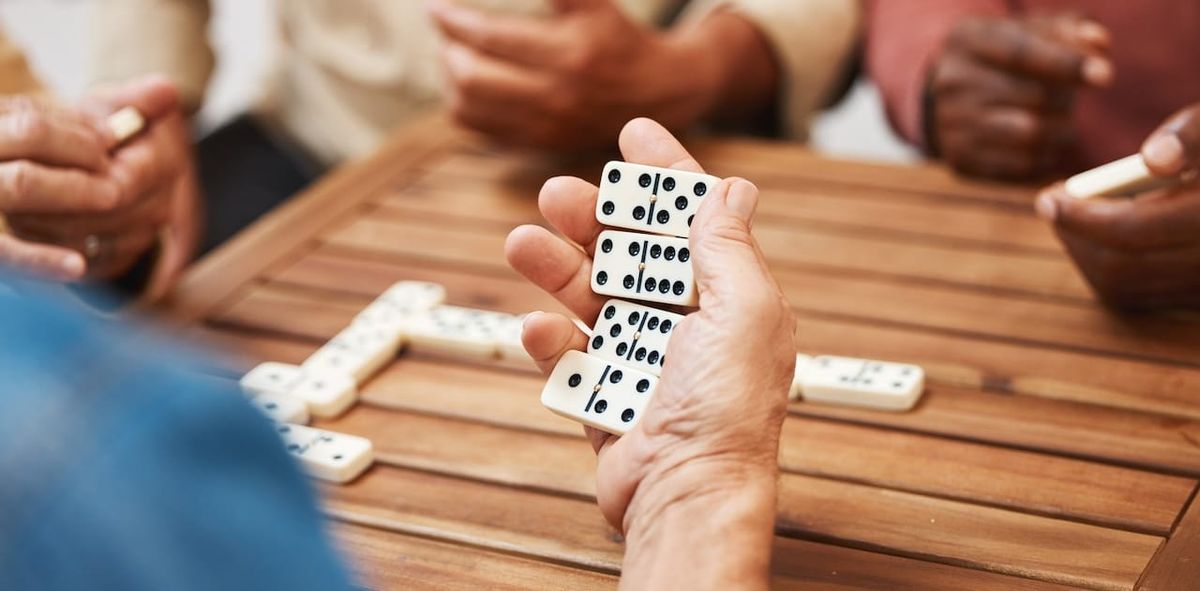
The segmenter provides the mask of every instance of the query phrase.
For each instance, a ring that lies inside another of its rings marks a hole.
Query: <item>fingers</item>
[[[621,132],[619,140],[621,151],[626,161],[693,172],[705,172],[700,165],[668,130],[658,123],[648,118],[638,118],[628,122]]]
[[[107,147],[103,136],[87,118],[73,111],[19,97],[5,100],[0,108],[0,161],[29,160],[52,166],[77,167],[96,172],[104,171],[108,164]]]
[[[56,246],[23,241],[9,234],[0,234],[0,265],[7,266],[31,273],[38,276],[57,281],[74,281],[83,277],[86,269],[86,264],[82,255],[72,250]]]
[[[753,306],[758,303],[755,287],[775,284],[751,234],[751,223],[758,201],[758,188],[750,182],[739,178],[731,178],[721,182],[698,210],[692,228],[690,243],[694,253],[693,268],[702,310],[711,310],[716,305]]]
[[[1200,243],[1200,188],[1188,186],[1135,199],[1099,199],[1079,200],[1067,195],[1061,183],[1045,189],[1038,197],[1037,208],[1039,215],[1053,222],[1057,229],[1117,251],[1132,252],[1145,252],[1183,247]]]
[[[34,212],[103,211],[117,207],[121,199],[121,191],[118,185],[107,177],[92,175],[78,169],[53,168],[26,160],[18,160],[0,163],[0,211],[15,213]]]
[[[1060,35],[1041,34],[1025,22],[1009,19],[972,18],[961,21],[948,40],[949,46],[966,52],[989,64],[1053,83],[1066,85],[1085,84],[1096,86],[1104,86],[1110,83],[1113,76],[1113,68],[1111,62],[1090,48],[1084,48]],[[1083,27],[1080,37],[1091,35],[1099,25],[1082,21],[1074,27]]]
[[[592,292],[590,279],[591,269],[591,259],[587,254],[539,226],[526,225],[514,229],[508,236],[505,247],[507,259],[512,267],[536,285],[559,300],[580,318],[596,318],[605,299]]]
[[[543,65],[553,63],[562,56],[562,46],[552,41],[555,37],[553,25],[540,19],[487,14],[443,0],[431,2],[428,10],[434,22],[447,38],[486,54],[525,65]]]
[[[171,212],[170,192],[162,191],[153,197],[136,202],[129,206],[109,212],[99,213],[82,213],[46,214],[40,213],[10,215],[7,221],[17,234],[34,234],[50,238],[55,241],[92,234],[113,234],[122,232],[129,228],[148,227],[159,227],[167,223]]]
[[[121,189],[117,207],[121,207],[156,194],[173,184],[187,164],[186,132],[182,130],[183,123],[181,115],[173,114],[155,121],[148,131],[114,153],[109,173]]]
[[[94,89],[85,102],[97,116],[104,117],[121,108],[128,106],[134,107],[147,119],[152,121],[176,111],[180,108],[180,94],[176,86],[167,77],[160,75],[150,75],[125,83]]]
[[[527,351],[543,373],[549,374],[557,364],[562,355],[571,350],[585,350],[588,337],[566,316],[535,311],[526,317],[523,328],[522,341]]]
[[[1172,176],[1200,166],[1200,104],[1196,104],[1177,112],[1153,133],[1142,146],[1141,152],[1148,168],[1155,174],[1162,176]]]
[[[560,232],[571,241],[581,246],[589,256],[594,254],[595,241],[603,227],[596,219],[595,212],[598,195],[598,188],[587,181],[572,177],[557,177],[547,180],[539,194],[539,208],[543,216]]]

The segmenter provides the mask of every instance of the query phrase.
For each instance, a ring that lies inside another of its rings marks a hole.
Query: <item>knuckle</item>
[[[27,148],[31,148],[45,142],[50,133],[50,123],[44,114],[36,110],[23,110],[13,114],[11,122],[11,132],[16,141]]]
[[[21,160],[10,164],[5,179],[8,190],[16,199],[25,199],[30,197],[33,190],[33,169],[32,165],[29,161]]]

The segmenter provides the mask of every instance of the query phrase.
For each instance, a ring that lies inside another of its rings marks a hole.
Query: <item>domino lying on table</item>
[[[312,476],[339,483],[353,480],[372,463],[371,441],[358,437],[305,427],[311,417],[332,418],[344,413],[358,400],[359,388],[391,362],[403,345],[476,359],[498,359],[526,363],[531,362],[521,343],[522,317],[504,313],[443,305],[447,294],[441,285],[416,281],[402,281],[389,288],[356,316],[349,325],[299,365],[271,362],[260,364],[240,379],[242,389],[268,418],[275,422],[286,447]]]
[[[613,161],[603,170],[595,214],[600,223],[627,231],[605,230],[597,238],[590,286],[595,293],[616,298],[606,302],[594,323],[586,352],[573,351],[565,354],[551,373],[541,395],[542,404],[555,413],[609,433],[624,434],[634,427],[652,397],[667,359],[669,338],[684,316],[633,301],[688,307],[698,303],[688,238],[693,218],[705,195],[711,193],[720,179],[709,175]],[[911,409],[924,389],[924,371],[918,366],[829,356],[811,358],[799,354],[790,397],[815,401],[897,411]]]

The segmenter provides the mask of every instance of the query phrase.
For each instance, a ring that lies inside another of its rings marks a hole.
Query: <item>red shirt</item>
[[[868,71],[881,91],[891,121],[900,134],[913,143],[924,145],[922,99],[929,70],[949,32],[961,18],[974,15],[1013,16],[1030,13],[1071,12],[1087,16],[1107,27],[1112,37],[1110,55],[1115,67],[1116,81],[1106,89],[1082,89],[1076,99],[1074,119],[1079,139],[1076,153],[1068,156],[1072,168],[1089,168],[1136,152],[1147,135],[1175,111],[1200,100],[1200,1],[1184,0],[867,0],[867,25],[866,57]]]

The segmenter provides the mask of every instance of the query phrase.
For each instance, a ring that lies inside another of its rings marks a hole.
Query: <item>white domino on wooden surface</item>
[[[602,176],[596,210],[596,219],[603,225],[687,238],[694,215],[705,196],[712,193],[720,179],[710,175],[649,166],[618,161],[607,163]]]
[[[355,381],[349,374],[325,371],[282,363],[268,362],[259,365],[246,374],[239,382],[244,391],[255,396],[270,395],[283,396],[297,400],[305,404],[312,415],[325,418],[338,416],[354,403],[358,394]]]
[[[808,366],[812,361],[813,357],[803,354],[797,354],[794,375],[789,391],[788,399],[793,401],[797,400],[801,397],[802,391],[804,373]]]
[[[311,355],[303,364],[304,368],[323,375],[331,374],[351,376],[357,385],[363,384],[394,359],[399,350],[402,340],[402,333],[393,327],[362,324],[352,324]]]
[[[684,316],[636,303],[613,299],[604,304],[594,325],[588,345],[588,354],[655,375],[660,376],[664,365],[667,346],[671,335]]]
[[[410,321],[414,315],[425,313],[444,302],[446,297],[446,292],[443,286],[434,283],[415,281],[402,281],[394,284],[386,290],[354,318],[354,323],[403,331],[406,323]]]
[[[301,463],[306,472],[317,478],[336,483],[345,483],[354,479],[369,467],[373,461],[373,447],[371,442],[365,438],[292,424],[277,424],[276,429],[282,438],[286,450]]]
[[[109,115],[106,120],[106,124],[116,141],[117,145],[123,144],[134,137],[144,129],[146,121],[143,115],[135,107],[127,106]]]
[[[262,393],[252,397],[250,402],[272,421],[278,423],[289,423],[305,425],[310,422],[310,415],[307,404],[290,396],[271,393]]]
[[[1179,183],[1181,179],[1177,177],[1160,177],[1153,174],[1146,165],[1140,154],[1135,154],[1075,175],[1065,181],[1065,190],[1070,196],[1080,199],[1099,197],[1115,197],[1130,196]]]
[[[807,363],[801,376],[801,395],[805,401],[864,407],[883,410],[902,411],[912,408],[924,391],[924,370],[915,365],[833,356],[819,356]]]
[[[405,337],[415,350],[434,351],[484,359],[500,356],[502,350],[511,355],[517,355],[515,348],[520,346],[520,317],[504,313],[454,306],[440,306],[414,318],[406,328]],[[514,343],[514,329],[517,338]]]
[[[696,305],[697,297],[691,261],[691,254],[687,239],[673,237],[608,230],[598,235],[592,271],[591,286],[594,293],[630,300],[689,306]]]
[[[559,415],[613,434],[623,434],[634,427],[654,393],[658,380],[656,376],[577,351],[567,351],[553,370],[541,394],[541,401],[544,406]]]

